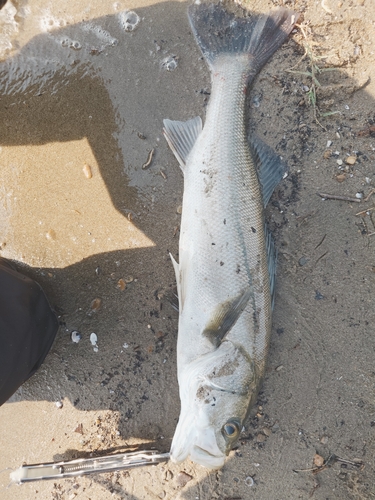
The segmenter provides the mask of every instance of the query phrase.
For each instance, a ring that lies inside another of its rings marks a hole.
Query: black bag
[[[43,362],[52,345],[58,329],[58,320],[51,309],[42,289],[35,281],[18,272],[10,262],[0,257],[0,405],[7,401],[11,396],[27,379],[33,375]]]

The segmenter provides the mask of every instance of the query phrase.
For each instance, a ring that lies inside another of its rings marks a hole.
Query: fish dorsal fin
[[[169,253],[173,266],[175,273],[177,286],[177,290],[179,302],[179,306],[178,309],[181,314],[182,311],[182,300],[183,302],[182,295],[182,279],[180,270],[179,265],[171,253]]]
[[[272,235],[267,226],[265,226],[266,248],[267,253],[268,267],[270,283],[270,289],[272,310],[274,306],[275,294],[276,273],[277,261],[277,249],[274,242]]]
[[[285,162],[281,160],[280,156],[277,155],[275,151],[256,136],[253,136],[250,141],[250,146],[252,151],[255,164],[257,168],[259,180],[262,188],[264,206],[266,206],[274,190],[278,184],[284,177],[288,170]]]
[[[236,297],[228,300],[218,305],[215,309],[210,319],[203,332],[203,335],[207,337],[216,347],[220,345],[225,336],[235,324],[246,307],[251,295],[251,287],[242,292]]]
[[[186,164],[186,160],[194,145],[198,136],[202,130],[202,119],[198,116],[185,122],[179,121],[174,121],[167,119],[163,120],[164,127],[163,132],[170,147],[177,159],[183,172]]]

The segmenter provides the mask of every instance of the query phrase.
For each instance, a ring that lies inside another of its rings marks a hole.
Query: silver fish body
[[[179,317],[177,355],[181,408],[180,419],[172,442],[171,459],[178,462],[189,457],[194,461],[212,469],[221,467],[229,450],[237,440],[249,410],[256,397],[264,372],[271,330],[272,301],[271,289],[273,285],[275,264],[275,251],[264,224],[264,202],[282,175],[284,166],[278,164],[274,169],[275,157],[265,166],[262,189],[254,159],[261,160],[266,150],[261,146],[251,154],[247,137],[245,107],[247,85],[259,68],[249,60],[249,49],[240,52],[227,41],[223,50],[200,38],[200,25],[220,23],[230,25],[238,21],[218,6],[194,5],[190,12],[193,30],[211,68],[212,88],[204,129],[198,117],[185,123],[165,120],[165,136],[184,170],[184,190],[179,249],[179,265],[174,260],[179,298]],[[257,22],[250,21],[249,33],[257,33]],[[287,23],[292,13],[283,11]],[[258,25],[265,22],[263,16]]]

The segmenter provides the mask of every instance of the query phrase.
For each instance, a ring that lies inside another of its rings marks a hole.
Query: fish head
[[[193,461],[211,469],[218,469],[222,467],[229,452],[238,440],[250,406],[257,393],[257,387],[254,364],[246,353],[240,348],[236,347],[229,341],[223,341],[215,351],[207,353],[188,365],[179,376],[181,407],[180,418],[176,429],[171,448],[171,460],[179,463],[189,457]]]

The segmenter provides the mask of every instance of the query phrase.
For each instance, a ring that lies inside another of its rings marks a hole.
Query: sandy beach
[[[61,322],[57,338],[41,369],[0,409],[0,470],[28,464],[72,459],[142,447],[168,452],[179,415],[176,352],[178,314],[170,303],[176,284],[169,252],[177,257],[183,186],[182,173],[162,134],[162,119],[185,120],[198,115],[204,120],[210,89],[210,75],[187,22],[187,2],[149,0],[105,2],[97,0],[55,3],[44,0],[14,0],[0,11],[0,230],[0,255],[16,262],[19,269],[42,285]],[[298,28],[259,74],[248,98],[249,126],[289,164],[289,174],[277,188],[267,209],[267,218],[278,248],[277,288],[268,369],[261,393],[236,449],[231,452],[223,469],[213,473],[189,461],[91,476],[9,486],[9,471],[0,473],[0,497],[4,500],[105,500],[114,499],[219,500],[375,499],[375,353],[374,340],[375,306],[375,108],[375,12],[372,0],[255,0],[242,5],[259,13],[283,4],[302,13]],[[71,340],[73,330],[82,335],[79,344]],[[97,333],[97,348],[89,341],[92,332]]]

